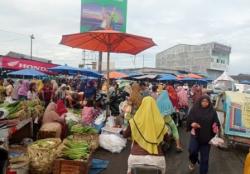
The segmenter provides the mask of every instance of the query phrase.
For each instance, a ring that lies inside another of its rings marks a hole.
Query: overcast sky
[[[139,67],[143,66],[142,59],[144,55],[145,62],[145,66],[154,66],[156,53],[179,43],[192,44],[199,44],[214,41],[228,45],[232,47],[230,66],[230,74],[243,73],[250,73],[250,0],[177,0],[173,1],[159,0],[145,0],[141,1],[135,0],[128,0],[127,32],[150,37],[156,42],[158,46],[150,49],[135,57],[128,55],[119,56],[116,54],[112,54],[112,58],[118,68],[131,67]],[[77,66],[81,61],[82,54],[81,50],[69,48],[58,44],[61,38],[61,35],[79,32],[80,24],[80,0],[0,0],[0,54],[5,54],[10,50],[27,54],[30,54],[30,45],[29,34],[35,34],[33,55],[52,59],[54,63],[67,64]],[[93,53],[89,52],[85,56],[94,59],[98,55]]]

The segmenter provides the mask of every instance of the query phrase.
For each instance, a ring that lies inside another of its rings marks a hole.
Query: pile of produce
[[[75,114],[73,111],[75,110],[69,110],[69,111],[66,115],[66,119],[65,117],[66,123],[67,125],[69,130],[71,130],[71,127],[77,124],[81,121],[81,115]]]
[[[90,150],[89,146],[87,142],[82,140],[83,141],[77,140],[77,141],[73,139],[66,139],[68,140],[64,141],[64,149],[63,147],[61,154],[62,152],[62,157],[67,158],[65,159],[76,160],[86,160],[88,159],[90,154]]]
[[[77,125],[73,125],[71,128],[71,133],[76,134],[97,134],[98,132],[95,128],[88,126],[84,126],[80,124],[75,124]]]
[[[80,117],[81,117],[81,110],[79,109],[69,109],[69,112],[71,112],[76,115]]]
[[[9,113],[8,114],[6,117],[8,119],[14,119],[18,118],[21,120],[23,120],[32,117],[34,118],[39,117],[39,118],[43,116],[44,110],[44,108],[42,104],[39,100],[34,100],[36,101],[18,101],[14,103],[8,104],[9,103],[5,103],[1,105],[0,104],[0,108],[1,108]]]

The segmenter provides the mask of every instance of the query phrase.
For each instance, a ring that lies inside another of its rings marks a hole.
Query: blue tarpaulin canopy
[[[7,75],[11,75],[22,76],[39,77],[43,77],[48,75],[46,74],[34,69],[24,69],[22,70],[16,71],[8,73]]]
[[[80,72],[81,74],[86,76],[91,77],[101,78],[103,75],[93,70],[84,68],[80,68]]]
[[[173,81],[177,80],[176,76],[175,76],[171,74],[164,74],[160,76],[161,77],[157,79],[160,81]]]
[[[203,79],[199,79],[189,78],[184,78],[179,81],[184,82],[189,83],[187,82],[194,83],[202,84],[206,84],[209,82]]]
[[[91,77],[95,77],[99,78],[103,76],[97,72],[94,71],[89,69],[81,68],[77,68],[66,65],[60,65],[62,66],[58,66],[51,68],[49,68],[50,71],[64,74],[74,75],[79,74]]]
[[[75,74],[80,73],[80,69],[79,68],[71,67],[67,65],[59,65],[61,66],[52,67],[54,68],[49,68],[50,71],[58,73],[68,74],[72,75]]]

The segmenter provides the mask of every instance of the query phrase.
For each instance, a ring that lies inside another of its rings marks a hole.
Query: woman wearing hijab
[[[96,96],[96,93],[97,89],[96,89],[94,81],[89,81],[87,84],[86,89],[85,87],[84,95],[86,100],[95,100]]]
[[[183,150],[180,142],[178,130],[171,116],[175,111],[175,110],[170,100],[168,93],[166,91],[162,91],[162,92],[158,98],[157,100],[157,104],[161,114],[163,116],[165,123],[169,125],[173,133],[173,136],[176,142],[176,146],[177,152],[182,152]]]
[[[220,124],[215,109],[214,109],[210,99],[209,96],[204,96],[199,99],[199,100],[193,107],[190,112],[188,116],[187,125],[187,130],[192,132],[191,133],[189,148],[189,154],[190,164],[189,166],[190,170],[194,170],[195,166],[198,161],[198,155],[200,152],[200,158],[199,162],[200,166],[200,174],[207,174],[208,172],[209,157],[210,147],[209,141],[215,136],[215,134],[219,132],[219,128]]]
[[[133,109],[132,113],[136,113],[134,112],[140,107],[143,97],[140,92],[140,85],[137,83],[133,83],[132,88],[131,86],[132,90],[130,97],[130,101],[132,104],[132,111]]]
[[[22,83],[18,91],[19,100],[27,100],[27,96],[29,89],[29,82],[27,80],[23,80],[25,81],[22,81]]]
[[[158,94],[160,93],[157,92],[158,86],[154,85],[152,88],[151,97],[153,97],[156,101],[159,95]]]
[[[59,100],[63,100],[63,102],[66,98],[66,93],[67,85],[66,84],[62,84],[59,89],[55,92],[55,94],[58,98]]]
[[[166,88],[167,91],[169,95],[169,97],[171,101],[173,106],[176,110],[179,109],[178,101],[178,97],[176,91],[172,85],[168,85]]]
[[[58,85],[56,81],[55,80],[51,80],[52,88],[54,95],[58,89]]]
[[[7,101],[12,101],[12,97],[14,89],[13,83],[14,84],[13,80],[9,79],[7,81],[7,85],[5,89],[6,89],[6,97]]]
[[[56,131],[56,137],[61,137],[65,132],[65,114],[61,115],[61,116],[56,112],[57,108],[56,99],[53,100],[55,101],[50,102],[45,111],[43,117],[41,130],[49,130],[54,129],[51,131]]]
[[[0,104],[4,102],[6,96],[6,92],[4,87],[3,84],[3,80],[0,76]]]
[[[159,94],[163,91],[164,87],[164,86],[161,82],[158,86],[157,91],[158,95]]]
[[[200,97],[202,97],[202,90],[200,86],[196,85],[194,85],[191,90],[192,98],[193,103],[195,103],[199,101]]]
[[[44,80],[43,83],[43,87],[41,91],[42,97],[42,99],[45,103],[45,107],[47,107],[51,100],[53,95],[53,92],[52,87],[50,81],[46,80]]]
[[[132,88],[130,84],[127,84],[124,89],[124,91],[130,95],[131,95],[132,91]]]
[[[181,86],[180,85],[177,89],[178,103],[179,107],[182,108],[188,108],[189,105],[188,100],[188,95],[186,90]]]
[[[36,83],[32,82],[29,87],[29,90],[27,94],[27,99],[30,100],[37,100],[38,98],[37,90]]]
[[[165,125],[164,119],[162,117],[154,99],[151,97],[145,97],[142,102],[134,117],[129,120],[129,124],[127,128],[123,133],[123,136],[126,138],[131,136],[133,141],[130,155],[128,159],[128,174],[132,173],[131,172],[131,168],[135,165],[141,164],[157,166],[161,169],[162,173],[165,173],[166,167],[165,158],[163,152],[161,151],[160,144],[167,135],[167,129]]]
[[[44,86],[43,82],[41,81],[43,80],[39,80],[35,83],[37,83],[37,92],[40,94],[41,93]]]
[[[19,99],[18,92],[22,84],[22,80],[18,80],[16,84],[15,86],[14,84],[14,87],[12,95],[12,99],[14,100],[18,100]]]

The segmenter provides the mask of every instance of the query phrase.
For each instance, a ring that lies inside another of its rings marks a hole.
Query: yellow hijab
[[[155,101],[152,97],[149,96],[144,98],[141,105],[137,111],[133,119],[130,119],[129,123],[131,128],[132,136],[133,141],[136,141],[139,145],[141,147],[149,153],[152,154],[158,154],[158,146],[163,140],[164,136],[167,132],[167,128],[166,128],[164,120],[160,113],[160,112]]]
[[[38,80],[37,83],[37,89],[38,93],[40,93],[43,87],[44,86],[42,81],[40,80]]]

